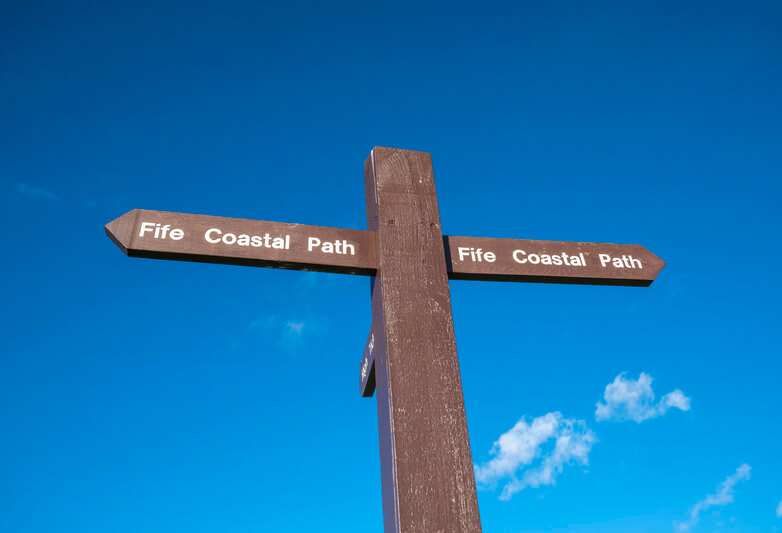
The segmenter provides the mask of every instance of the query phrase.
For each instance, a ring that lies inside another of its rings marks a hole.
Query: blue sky
[[[782,8],[775,2],[401,3],[24,3],[0,5],[0,220],[3,226],[4,302],[0,346],[0,530],[10,532],[133,532],[382,531],[375,401],[358,397],[356,380],[370,318],[367,278],[127,258],[104,236],[103,225],[134,207],[364,229],[363,161],[375,144],[432,152],[444,233],[461,235],[642,244],[669,263],[649,289],[456,281],[450,285],[473,458],[482,480],[479,501],[484,532],[768,532],[782,529],[782,486],[778,247],[782,127]]]

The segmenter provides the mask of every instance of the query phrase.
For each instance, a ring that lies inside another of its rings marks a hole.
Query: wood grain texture
[[[128,256],[189,261],[365,275],[374,275],[376,267],[374,233],[363,230],[327,227],[170,212],[135,209],[104,226],[106,233]],[[211,242],[227,234],[259,238],[260,246]],[[337,243],[342,249],[344,241],[351,245],[346,253],[337,253],[334,246],[331,253],[324,252],[324,243]],[[164,237],[162,232],[156,236],[154,227],[143,230],[144,223],[170,227]],[[276,248],[265,245],[277,237],[287,244],[288,248]],[[322,245],[308,251],[308,237],[317,238]],[[177,240],[170,237],[174,229],[182,230],[183,235]],[[212,228],[220,232],[211,232],[207,241],[206,234]]]
[[[431,158],[428,153],[376,147],[364,164],[368,231],[135,209],[104,226],[107,235],[128,256],[366,275],[370,276],[372,323],[361,363],[359,392],[367,398],[377,391],[377,401],[384,527],[387,532],[479,532],[481,527],[452,318],[449,279],[649,286],[666,263],[640,245],[442,236]]]
[[[135,209],[106,225],[106,233],[127,256],[342,273],[374,276],[377,268],[375,238],[375,230],[368,231],[169,212]],[[444,253],[449,279],[466,280],[537,282],[583,284],[649,286],[665,265],[663,261],[640,245],[448,236],[444,236]],[[208,242],[204,237],[206,231],[214,227],[237,236],[290,236],[290,249],[277,249],[264,246],[242,246]],[[323,242],[350,242],[354,254],[324,253],[320,250],[307,251],[307,240],[311,235]],[[153,231],[140,232],[144,222],[169,226],[167,238],[156,238]],[[561,255],[583,257],[585,264],[576,266],[565,264]],[[531,263],[537,258],[531,254],[552,254],[554,263]],[[180,240],[170,239],[172,229],[181,229],[184,235]],[[612,261],[617,258],[627,258],[627,264],[617,267]]]
[[[475,532],[481,530],[477,498],[453,325],[446,260],[430,155],[422,152],[376,147],[365,164],[368,228],[376,231],[378,269],[373,288],[372,304],[376,351],[375,362],[385,531],[422,532]]]
[[[468,280],[534,282],[602,285],[650,286],[666,263],[641,245],[495,238],[445,236],[444,241],[450,279]],[[577,264],[569,264],[574,257]]]

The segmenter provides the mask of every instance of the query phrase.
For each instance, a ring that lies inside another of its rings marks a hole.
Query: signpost
[[[377,396],[384,525],[386,531],[444,532],[477,531],[481,529],[454,333],[448,279],[455,279],[640,286],[649,286],[666,263],[640,245],[634,245],[447,236],[442,234],[430,154],[375,146],[365,164],[368,231],[135,209],[106,225],[106,233],[128,256],[365,275],[371,277],[372,323],[361,363],[359,391],[363,397]]]

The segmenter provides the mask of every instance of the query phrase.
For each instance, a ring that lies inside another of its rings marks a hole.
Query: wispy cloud
[[[288,321],[285,326],[288,332],[292,334],[301,335],[304,329],[305,323],[303,322],[298,322]]]
[[[606,386],[604,394],[605,403],[599,401],[596,405],[595,417],[597,421],[613,420],[618,421],[632,420],[639,423],[645,420],[661,416],[674,407],[687,412],[690,408],[690,400],[681,390],[677,389],[663,396],[659,402],[654,403],[655,395],[652,388],[652,379],[649,375],[642,372],[637,380],[625,379],[625,373],[618,374],[614,381]]]
[[[319,320],[312,316],[307,316],[294,319],[285,318],[277,314],[270,314],[251,321],[248,325],[247,331],[251,334],[261,332],[264,339],[272,339],[276,345],[290,351],[296,351],[306,340],[323,332],[325,328]]]
[[[528,487],[538,487],[542,485],[553,485],[558,474],[562,472],[564,466],[574,462],[587,465],[590,451],[597,438],[583,420],[565,419],[560,412],[553,412],[536,418],[529,424],[523,417],[511,429],[500,436],[489,451],[493,458],[482,465],[475,465],[476,481],[485,487],[494,487],[499,480],[507,479],[500,496],[501,500],[508,500],[516,493]],[[535,466],[523,472],[517,472],[534,462]],[[553,439],[553,446],[547,446]]]
[[[776,509],[776,514],[777,518],[782,518],[782,502],[781,500]]]
[[[740,481],[745,480],[750,478],[751,467],[746,464],[742,464],[735,473],[727,477],[720,486],[716,493],[708,495],[702,500],[696,503],[690,512],[690,518],[684,522],[677,522],[674,524],[677,530],[684,532],[689,531],[693,526],[699,522],[701,513],[707,509],[716,506],[724,506],[734,501],[734,487]]]
[[[16,193],[29,198],[42,199],[50,201],[54,201],[58,199],[55,194],[49,189],[39,186],[23,183],[17,183],[15,187]]]

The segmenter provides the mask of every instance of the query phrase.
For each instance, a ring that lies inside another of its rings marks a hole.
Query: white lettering
[[[215,244],[222,243],[226,245],[234,245],[248,247],[262,248],[289,249],[290,243],[290,235],[286,235],[277,237],[273,237],[267,233],[263,235],[257,235],[225,233],[219,228],[209,228],[204,234],[204,239],[211,244]],[[184,235],[183,231],[179,229],[172,229],[168,234],[172,239],[177,240],[181,239]],[[313,243],[312,240],[316,238],[310,238],[310,248],[319,246],[320,242]]]
[[[215,238],[210,238],[210,234],[215,233],[219,236],[219,235],[223,234],[221,230],[216,228],[209,228],[205,233],[204,237],[207,242],[215,244],[220,242],[220,238],[219,237]]]
[[[140,237],[143,237],[145,232],[150,231],[152,231],[155,225],[154,223],[150,222],[142,222],[141,226],[141,230],[139,234]]]
[[[316,237],[308,237],[308,251],[312,251],[318,247],[321,253],[344,255],[346,254],[355,255],[356,253],[355,245],[345,240],[337,240],[332,242],[328,241],[323,242]],[[286,250],[289,246],[289,240],[286,239],[285,244]],[[282,240],[280,240],[280,247],[282,247]]]
[[[528,253],[523,250],[514,250],[512,256],[515,262],[522,264],[528,263],[536,265],[573,266],[585,266],[585,261],[583,253],[577,256],[569,256],[564,252],[559,254],[537,253]],[[493,262],[495,258],[493,253],[487,252],[483,254],[484,260]],[[611,261],[610,256],[606,255],[604,260],[601,253],[601,259],[605,262]],[[491,254],[491,259],[488,258]]]
[[[180,229],[172,229],[170,224],[162,225],[160,223],[148,222],[142,222],[140,228],[139,237],[143,237],[148,233],[152,233],[152,238],[157,239],[165,239],[169,237],[173,240],[179,240],[184,237],[184,231]]]
[[[599,256],[601,267],[606,267],[609,263],[616,268],[628,268],[633,269],[638,268],[642,269],[643,265],[639,259],[635,258],[631,255],[623,255],[620,257],[613,257],[609,254],[600,253]],[[583,254],[581,254],[581,259],[583,262]]]

